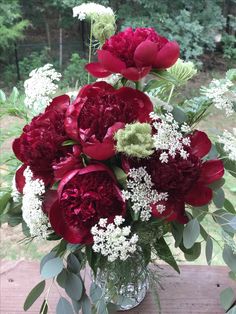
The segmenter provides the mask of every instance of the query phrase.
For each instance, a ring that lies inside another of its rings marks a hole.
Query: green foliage
[[[236,62],[236,39],[235,35],[233,35],[225,33],[222,38],[223,47],[224,53],[224,57],[230,59],[235,60]]]
[[[71,57],[68,65],[64,71],[63,74],[62,83],[64,87],[68,87],[69,86],[73,88],[77,88],[77,87],[85,85],[87,82],[87,73],[84,68],[87,62],[86,60],[81,58],[78,53],[73,53]]]
[[[45,288],[45,284],[46,284],[44,280],[43,280],[34,287],[29,294],[26,299],[24,305],[24,310],[27,311],[34,303],[40,296],[43,292]]]
[[[0,15],[0,39],[1,37],[0,45],[0,49],[7,49],[14,42],[19,39],[22,39],[24,35],[24,30],[29,26],[29,22],[27,20],[23,20],[21,14],[21,12],[18,0],[13,0],[9,2],[10,1],[1,0],[0,3],[1,10]]]

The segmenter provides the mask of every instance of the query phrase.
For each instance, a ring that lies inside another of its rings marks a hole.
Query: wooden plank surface
[[[158,271],[162,277],[161,282],[163,290],[159,289],[159,293],[162,307],[162,314],[200,314],[204,313],[211,314],[223,314],[224,312],[219,303],[219,293],[226,287],[231,286],[236,291],[235,283],[228,279],[228,270],[226,267],[216,266],[212,267],[204,266],[192,266],[186,265],[181,267],[181,275],[179,275],[167,266],[162,266]],[[1,261],[0,281],[1,287],[1,295],[0,314],[15,314],[24,313],[23,308],[23,304],[26,296],[33,286],[40,281],[39,268],[39,263],[35,262],[17,261],[19,262]],[[155,314],[159,313],[157,308],[153,302],[150,291],[141,305],[126,313],[133,314]],[[57,288],[53,287],[50,294],[49,301],[49,314],[55,313],[56,306],[59,296],[59,292]],[[38,314],[40,306],[42,302],[42,298],[26,312],[30,314]]]

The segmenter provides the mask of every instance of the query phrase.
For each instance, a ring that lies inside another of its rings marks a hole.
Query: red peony
[[[61,163],[63,158],[64,164],[69,168],[66,160],[68,156],[70,158],[70,165],[75,164],[78,169],[78,163],[73,156],[72,148],[67,146],[63,147],[62,144],[68,137],[65,131],[64,124],[65,113],[70,103],[70,98],[66,95],[54,98],[50,105],[46,108],[45,112],[32,119],[31,123],[23,128],[23,132],[21,136],[13,141],[13,151],[18,159],[23,162],[23,166],[17,171],[16,178],[16,183],[19,191],[22,192],[24,184],[23,170],[28,166],[29,166],[35,177],[43,179],[46,185],[54,183],[54,174],[53,165],[56,170],[58,170],[57,162]]]
[[[203,161],[202,158],[209,153],[211,146],[211,142],[205,133],[200,131],[195,131],[190,138],[191,140],[191,146],[189,150],[189,157],[185,160],[178,155],[174,158],[170,158],[168,163],[163,163],[159,160],[160,152],[156,152],[148,159],[137,161],[133,160],[128,162],[128,167],[145,166],[148,173],[150,174],[156,190],[160,192],[168,192],[168,202],[162,202],[162,204],[166,206],[166,210],[161,215],[157,210],[155,206],[153,206],[153,215],[156,217],[165,217],[169,221],[176,220],[181,223],[186,223],[188,219],[185,213],[185,203],[194,206],[202,206],[208,204],[212,199],[213,193],[211,189],[208,185],[220,179],[224,173],[224,168],[221,160],[211,160]]]
[[[82,151],[91,158],[98,160],[105,160],[115,155],[115,150],[114,135],[117,130],[124,127],[126,123],[131,123],[135,121],[145,122],[149,121],[149,113],[154,109],[150,100],[143,92],[127,87],[123,87],[117,90],[110,85],[104,82],[98,82],[93,84],[85,86],[80,92],[75,101],[67,110],[65,122],[65,128],[69,137],[79,142],[82,147]]]
[[[137,81],[149,73],[152,68],[159,69],[165,69],[170,67],[178,60],[180,51],[178,43],[169,41],[164,37],[160,36],[153,28],[138,28],[134,30],[131,28],[127,28],[126,30],[115,35],[114,35],[106,41],[101,50],[98,50],[98,62],[86,64],[86,68],[94,77],[106,77],[113,73],[119,73],[129,80]]]
[[[57,193],[56,201],[52,202],[53,197],[56,192],[52,191],[52,197],[49,196],[46,200],[45,209],[48,213],[51,224],[56,233],[61,236],[67,241],[71,243],[89,244],[93,242],[92,236],[90,232],[91,228],[98,222],[100,218],[108,218],[109,223],[113,222],[115,215],[125,215],[125,203],[112,173],[107,167],[102,164],[97,164],[93,165],[90,165],[84,168],[71,171],[63,178],[59,185]]]

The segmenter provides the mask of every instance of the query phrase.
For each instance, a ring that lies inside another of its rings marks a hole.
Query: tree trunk
[[[51,52],[51,37],[50,28],[49,24],[47,20],[45,20],[46,35],[47,37],[48,47]]]

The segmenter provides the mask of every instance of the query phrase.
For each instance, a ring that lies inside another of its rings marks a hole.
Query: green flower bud
[[[92,31],[94,38],[98,40],[101,45],[105,42],[106,39],[110,37],[114,34],[116,30],[115,17],[110,15],[101,15],[94,19],[92,27]]]
[[[117,152],[121,152],[126,154],[132,157],[144,158],[149,156],[153,154],[154,150],[154,145],[152,137],[152,129],[150,124],[146,123],[140,123],[139,122],[132,124],[127,124],[124,129],[119,129],[115,135],[117,142],[116,148]]]

